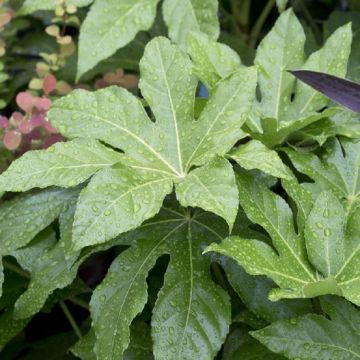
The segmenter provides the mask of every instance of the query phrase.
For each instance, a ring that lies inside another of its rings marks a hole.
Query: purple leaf
[[[332,100],[360,114],[360,84],[330,75],[318,72],[303,70],[288,71],[299,79],[328,97]]]

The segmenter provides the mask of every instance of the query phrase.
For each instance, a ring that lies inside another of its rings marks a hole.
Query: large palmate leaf
[[[314,314],[309,314],[295,319],[283,321],[275,323],[264,329],[250,333],[252,335],[271,350],[290,359],[347,360],[352,360],[360,358],[360,330],[359,325],[360,315],[359,310],[347,302],[343,300],[333,297],[327,297],[320,300],[322,309],[328,317]]]
[[[65,136],[100,140],[123,151],[121,164],[98,171],[81,194],[75,216],[73,235],[74,251],[88,245],[104,242],[123,232],[130,230],[157,213],[165,196],[171,192],[174,182],[180,199],[187,206],[201,206],[224,217],[231,227],[235,219],[237,207],[237,192],[231,168],[223,158],[211,163],[216,155],[222,156],[244,135],[240,128],[245,121],[255,95],[256,73],[255,68],[242,68],[217,84],[209,100],[196,121],[194,117],[194,96],[198,80],[192,73],[192,65],[188,57],[164,38],[156,38],[147,45],[144,56],[140,63],[141,75],[140,88],[157,121],[151,121],[140,101],[124,89],[113,87],[95,92],[78,90],[54,103],[48,117]],[[235,199],[223,201],[223,192],[230,188]],[[205,182],[209,179],[216,179],[218,174],[227,174],[214,186]],[[192,172],[192,167],[208,164],[205,170],[197,169]],[[44,177],[44,181],[52,182]],[[183,71],[178,71],[179,65]]]
[[[208,35],[211,39],[215,40],[218,38],[220,31],[218,16],[218,0],[165,0],[163,4],[163,16],[169,30],[169,37],[185,49],[188,36],[191,31],[197,32],[201,32]]]
[[[91,301],[91,311],[96,338],[95,351],[98,359],[119,359],[129,344],[129,325],[137,314],[141,312],[147,301],[147,289],[146,280],[149,271],[161,255],[170,254],[170,262],[165,275],[164,284],[158,295],[152,318],[152,336],[154,343],[154,354],[156,359],[213,359],[220,347],[227,333],[230,320],[230,307],[229,300],[225,292],[213,283],[210,276],[210,259],[201,255],[202,249],[212,241],[218,241],[227,232],[223,222],[211,215],[200,212],[191,213],[181,210],[166,207],[157,217],[125,236],[137,243],[122,253],[115,259],[102,283],[95,289]]]
[[[78,79],[86,72],[93,68],[96,64],[114,54],[118,49],[123,47],[132,41],[140,30],[148,30],[151,26],[155,18],[157,5],[160,0],[96,0],[89,12],[80,29],[78,68],[77,77]]]
[[[332,189],[333,184],[327,187],[325,191],[318,191],[314,201],[312,195],[304,185],[300,185],[294,180],[284,182],[285,188],[296,204],[298,213],[297,224],[297,233],[293,222],[293,215],[288,205],[280,196],[276,195],[265,186],[244,175],[238,175],[240,202],[249,218],[256,223],[262,226],[271,236],[273,245],[278,253],[268,244],[260,240],[233,236],[226,240],[221,245],[215,244],[207,250],[214,250],[237,260],[250,274],[259,275],[266,275],[274,280],[280,288],[270,291],[271,299],[303,297],[311,297],[323,294],[335,294],[343,296],[356,304],[360,304],[360,298],[357,289],[360,279],[358,264],[360,260],[360,244],[357,224],[360,214],[360,206],[356,199],[339,201]],[[343,171],[344,176],[342,181],[356,178],[356,174]],[[360,166],[353,161],[352,165],[356,164],[356,170]],[[332,181],[330,176],[326,181]],[[357,183],[353,181],[354,189]],[[317,270],[316,274],[313,269]]]
[[[56,0],[26,0],[20,9],[17,14],[20,15],[26,15],[41,10],[53,10],[58,6],[59,2]],[[74,5],[78,7],[82,7],[90,4],[94,1],[92,0],[66,0],[66,5]]]
[[[327,99],[309,87],[297,81],[287,70],[302,69],[325,72],[339,76],[345,76],[352,38],[350,24],[336,30],[321,49],[313,54],[306,60],[304,54],[305,35],[300,23],[290,8],[280,16],[274,27],[267,35],[259,45],[254,63],[259,67],[259,88],[261,96],[261,100],[255,104],[251,117],[247,124],[253,136],[260,139],[266,144],[271,147],[281,143],[292,133],[322,118],[326,118],[335,112],[332,108],[322,112],[318,112],[328,104]]]
[[[0,180],[0,189],[4,191],[25,191],[32,188],[38,187],[42,188],[53,185],[65,188],[75,186],[83,182],[97,171],[105,167],[108,167],[121,160],[120,154],[106,147],[97,141],[80,139],[64,143],[62,142],[56,144],[45,150],[32,151],[27,153],[17,161],[12,163],[6,172],[3,173]],[[29,171],[29,163],[31,163],[31,168]]]

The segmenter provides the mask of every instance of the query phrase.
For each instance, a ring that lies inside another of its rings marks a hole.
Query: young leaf
[[[344,106],[355,112],[360,113],[360,84],[344,79],[327,74],[312,71],[302,70],[294,70],[290,72],[299,79],[339,104]]]
[[[84,73],[93,68],[96,64],[114,54],[118,49],[123,47],[132,41],[138,32],[144,30],[148,30],[151,26],[155,18],[157,5],[160,0],[135,0],[131,1],[123,0],[95,0],[89,12],[80,29],[78,68],[77,76],[78,80]]]
[[[220,30],[218,16],[218,1],[214,0],[165,0],[163,4],[163,14],[165,22],[169,30],[169,37],[183,48],[186,48],[188,34],[193,31],[207,34],[211,39],[215,40],[218,38]]]
[[[261,101],[255,104],[253,113],[248,123],[253,136],[261,140],[270,147],[280,144],[293,132],[302,128],[322,118],[329,116],[328,112],[319,113],[329,102],[315,91],[300,83],[296,83],[295,78],[286,70],[297,69],[302,69],[328,72],[335,75],[344,76],[346,72],[347,62],[349,56],[351,43],[351,29],[349,24],[336,30],[320,50],[314,53],[305,61],[303,49],[305,41],[305,34],[299,22],[291,9],[281,14],[274,27],[261,42],[258,48],[255,60],[255,64],[259,67],[259,88],[261,95]]]
[[[245,144],[240,146],[232,151],[229,155],[230,158],[234,160],[242,167],[247,170],[258,169],[272,176],[287,179],[291,179],[293,175],[289,169],[284,165],[281,159],[278,155],[276,151],[268,149],[267,147],[260,142],[256,140],[251,140]]]
[[[97,341],[95,351],[99,359],[119,359],[129,344],[129,326],[134,317],[141,311],[147,301],[146,286],[147,274],[161,255],[170,254],[170,261],[165,277],[164,285],[160,292],[153,312],[152,325],[152,335],[154,343],[154,354],[156,359],[191,359],[201,357],[205,359],[213,359],[220,347],[227,333],[230,319],[230,307],[229,300],[224,291],[212,283],[209,271],[210,260],[201,255],[202,248],[212,241],[217,241],[224,232],[224,224],[208,214],[196,212],[193,216],[175,208],[164,208],[157,217],[127,235],[132,240],[136,240],[137,244],[123,252],[114,262],[103,282],[95,289],[91,302],[91,311]],[[196,335],[196,343],[190,340]],[[215,314],[211,309],[217,308]]]
[[[199,32],[193,32],[189,34],[187,50],[191,58],[195,65],[195,71],[196,73],[209,90],[213,89],[220,80],[239,69],[241,65],[241,61],[239,56],[236,52],[226,45],[217,42],[213,40],[208,36]]]
[[[17,15],[27,15],[35,12],[41,10],[54,10],[58,5],[58,1],[56,0],[26,0],[22,6],[17,13]],[[92,0],[66,0],[66,5],[74,5],[77,7],[83,7],[88,5],[92,3],[94,1]]]
[[[75,217],[73,238],[74,250],[93,244],[103,242],[121,233],[136,227],[158,211],[165,196],[172,191],[172,183],[187,181],[188,185],[198,187],[198,182],[186,179],[193,167],[206,164],[217,155],[223,156],[244,134],[240,129],[245,121],[255,95],[256,79],[256,70],[252,68],[242,68],[218,83],[198,120],[194,120],[194,95],[198,81],[192,73],[192,65],[188,57],[166,39],[160,37],[153,40],[147,45],[144,56],[140,63],[141,75],[140,88],[156,119],[153,123],[138,99],[124,89],[113,87],[92,93],[82,90],[78,90],[56,101],[49,113],[52,122],[66,136],[101,140],[124,151],[123,161],[127,166],[119,166],[113,169],[104,169],[94,176],[87,189],[82,192]],[[200,202],[206,204],[207,194],[200,192],[200,198],[190,206],[198,206]],[[225,213],[233,213],[233,207],[229,206]],[[178,71],[179,65],[183,71]],[[113,186],[104,186],[105,183]]]
[[[105,167],[109,167],[122,159],[120,154],[106,147],[99,142],[94,140],[77,139],[66,143],[62,142],[56,144],[45,150],[36,150],[28,152],[18,160],[13,162],[8,169],[0,177],[0,189],[6,191],[26,191],[32,188],[40,187],[57,186],[66,188],[75,186],[83,182],[97,171]],[[31,168],[29,171],[29,164],[31,164]]]
[[[271,350],[286,357],[291,359],[300,358],[304,359],[333,360],[351,360],[360,358],[360,330],[359,325],[360,315],[359,310],[344,300],[329,297],[320,300],[323,309],[330,319],[320,315],[310,314],[292,320],[288,320],[275,323],[264,329],[250,333],[254,337]]]
[[[222,158],[216,158],[208,164],[191,172],[184,180],[176,185],[176,190],[177,198],[182,206],[196,206],[208,211],[210,211],[224,218],[228,223],[231,229],[233,225],[238,211],[238,195],[234,173],[232,167],[228,161]]]

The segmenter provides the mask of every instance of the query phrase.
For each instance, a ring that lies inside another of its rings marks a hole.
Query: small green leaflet
[[[268,149],[266,146],[259,141],[255,140],[250,140],[249,142],[236,148],[230,152],[229,157],[234,160],[242,167],[248,170],[259,169],[266,173],[276,177],[287,179],[291,179],[293,176],[291,172],[283,163],[276,151]]]
[[[193,214],[181,209],[165,207],[158,216],[126,235],[124,239],[136,240],[136,244],[123,252],[115,259],[102,283],[94,290],[90,305],[96,339],[95,351],[99,360],[119,359],[128,345],[130,335],[129,326],[137,314],[141,312],[147,301],[146,280],[148,273],[159,257],[165,254],[170,255],[170,261],[165,276],[164,284],[158,295],[151,322],[155,358],[160,360],[183,359],[213,359],[225,338],[230,322],[230,307],[229,298],[223,290],[212,282],[210,274],[210,259],[201,255],[203,248],[213,241],[218,241],[227,233],[225,224],[213,215],[198,211]],[[196,333],[197,342],[193,342]]]
[[[250,334],[271,350],[275,352],[283,355],[290,359],[344,360],[352,360],[360,358],[360,315],[359,310],[349,303],[344,300],[334,297],[320,298],[321,305],[324,312],[329,318],[320,315],[310,314],[290,320],[282,321],[273,324],[266,328],[251,333]]]
[[[133,40],[138,32],[144,30],[148,30],[151,26],[155,18],[157,5],[160,0],[134,0],[130,1],[126,0],[95,0],[89,12],[80,29],[78,68],[77,77],[78,79],[85,73],[90,70],[101,61],[112,55],[120,48],[125,46]]]
[[[198,32],[192,32],[188,37],[188,41],[187,50],[195,66],[195,72],[209,90],[213,89],[218,82],[233,72],[239,69],[241,65],[241,61],[239,56],[236,52],[226,45],[217,42],[213,40],[205,34]]]
[[[298,211],[298,233],[296,233],[292,218],[293,214],[285,201],[262,184],[245,175],[238,175],[240,202],[249,218],[254,222],[260,225],[268,232],[279,255],[267,244],[262,241],[234,236],[226,240],[220,245],[214,244],[207,251],[213,250],[236,259],[251,275],[266,275],[274,280],[279,287],[270,292],[270,298],[276,300],[281,298],[312,297],[324,294],[334,294],[342,296],[356,304],[360,305],[360,298],[357,289],[360,283],[360,273],[358,266],[360,259],[360,247],[358,226],[358,220],[360,216],[360,208],[358,204],[353,206],[350,213],[330,190],[321,192],[316,199],[314,204],[310,193],[304,189],[300,192],[301,186],[294,180],[286,182],[286,187],[296,204]],[[317,270],[316,274],[313,269]]]
[[[41,10],[53,10],[58,6],[59,2],[58,0],[26,0],[22,6],[17,13],[17,15],[27,15],[35,12]],[[88,5],[92,3],[94,1],[92,0],[67,0],[65,1],[66,5],[74,5],[78,7],[83,7]]]
[[[207,200],[210,192],[218,201],[223,196],[222,187],[233,186],[232,192],[236,197],[236,188],[230,168],[225,160],[218,160],[215,167],[211,162],[216,155],[223,156],[244,134],[240,128],[245,122],[255,95],[256,73],[255,68],[242,68],[218,83],[199,117],[195,122],[193,111],[197,79],[192,73],[192,64],[187,56],[167,39],[159,37],[153,40],[147,45],[144,56],[140,63],[141,75],[140,88],[156,119],[153,123],[146,113],[140,101],[125,89],[113,87],[95,92],[78,90],[56,101],[48,114],[54,124],[65,136],[99,140],[124,151],[122,165],[102,169],[92,178],[89,185],[81,193],[74,221],[73,235],[74,251],[86,246],[107,241],[121,233],[132,229],[157,213],[165,196],[171,192],[174,182],[179,190],[179,198],[184,200],[187,206],[198,206],[202,203],[205,208],[223,216],[231,227],[236,215],[237,205],[236,199],[226,203],[226,208],[219,210],[218,204]],[[208,176],[213,179],[217,170],[227,173],[228,182],[210,190],[204,182],[205,187],[196,200],[193,196],[192,203],[180,193],[185,185],[190,192],[189,186],[199,187],[199,183],[191,171],[194,166],[200,166],[208,163]],[[179,65],[183,71],[178,71]]]
[[[46,150],[36,150],[28,152],[17,161],[13,162],[8,169],[0,177],[0,189],[4,191],[26,191],[30,189],[38,187],[42,188],[54,185],[65,188],[75,186],[83,182],[100,169],[111,166],[122,159],[120,154],[106,147],[99,142],[94,140],[77,139],[69,142],[60,142],[52,146]],[[29,164],[31,164],[31,168],[29,170]]]
[[[305,61],[304,54],[305,35],[301,25],[291,9],[281,14],[274,27],[261,42],[258,48],[255,60],[255,64],[259,67],[259,88],[261,95],[261,101],[254,104],[253,112],[247,124],[253,136],[260,140],[268,146],[273,147],[285,141],[290,134],[310,124],[335,113],[337,109],[328,109],[320,113],[318,112],[328,104],[328,100],[311,88],[295,79],[287,70],[302,69],[325,72],[333,75],[344,76],[346,72],[352,37],[350,24],[346,25],[336,30],[326,42],[322,49],[314,53]],[[295,88],[295,95],[294,100],[291,99]]]
[[[201,32],[208,35],[212,39],[217,41],[220,31],[218,16],[218,0],[165,0],[163,4],[163,14],[165,22],[169,30],[169,37],[183,48],[186,48],[188,35],[192,31],[197,32]]]

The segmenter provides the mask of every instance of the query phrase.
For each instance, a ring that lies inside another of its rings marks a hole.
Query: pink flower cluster
[[[16,98],[16,102],[19,107],[25,113],[15,112],[8,118],[4,116],[0,116],[0,128],[3,129],[2,140],[5,147],[10,150],[18,150],[22,153],[35,148],[46,148],[63,139],[56,129],[49,123],[46,114],[52,103],[50,99],[46,96],[40,97],[36,97],[24,92],[20,92]],[[53,85],[44,86],[44,94],[48,95]]]

